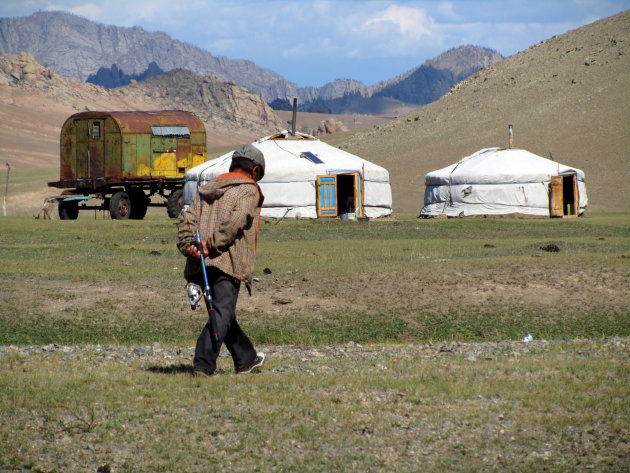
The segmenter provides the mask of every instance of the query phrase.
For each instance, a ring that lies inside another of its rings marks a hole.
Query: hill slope
[[[585,170],[590,207],[627,207],[630,200],[630,92],[630,10],[542,42],[477,73],[458,84],[444,97],[392,122],[350,135],[332,137],[327,140],[389,169],[395,210],[419,211],[423,204],[424,178],[427,172],[444,167],[484,147],[508,146],[507,126],[514,125],[515,146],[558,161]]]
[[[425,61],[425,66],[430,66],[436,69],[447,70],[453,73],[456,81],[460,81],[476,72],[481,68],[486,68],[504,59],[498,52],[487,48],[482,48],[477,46],[467,45],[451,49],[434,58]]]
[[[3,125],[0,129],[0,152],[14,167],[58,167],[59,133],[64,120],[74,112],[88,110],[145,110],[180,109],[194,112],[203,120],[207,131],[209,146],[231,145],[250,141],[285,126],[261,97],[237,86],[232,82],[225,82],[211,76],[197,76],[188,71],[175,70],[147,80],[119,88],[107,90],[99,86],[65,79],[37,63],[33,57],[27,54],[15,55],[5,54],[0,56],[0,117]]]

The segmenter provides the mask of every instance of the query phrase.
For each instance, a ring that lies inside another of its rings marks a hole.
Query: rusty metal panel
[[[156,111],[80,112],[69,117],[62,128],[60,148],[60,179],[69,181],[59,183],[63,187],[92,187],[97,185],[95,180],[112,183],[132,179],[182,177],[189,168],[206,160],[206,132],[203,123],[197,116],[188,111]]]
[[[121,136],[118,134],[108,133],[105,138],[106,158],[106,176],[123,176],[124,172],[123,168],[122,149]]]
[[[109,177],[114,176],[122,177],[122,168],[121,137],[117,123],[108,116],[104,121],[104,143],[105,147],[104,151],[105,161],[105,176]]]
[[[88,137],[89,133],[88,128],[88,120],[75,120],[76,140],[75,155],[74,154],[75,170],[75,175],[77,179],[84,179],[89,177],[88,154]]]
[[[204,132],[203,137],[203,144],[196,143],[193,139],[193,136],[191,136],[191,143],[192,167],[196,166],[205,162],[207,158],[206,151],[206,138]]]
[[[563,217],[563,176],[551,176],[550,191],[550,217]]]
[[[89,167],[89,177],[92,179],[103,180],[105,177],[105,159],[104,124],[103,120],[93,119],[89,121],[88,157]]]
[[[205,132],[205,128],[200,119],[190,112],[174,110],[167,110],[163,111],[137,111],[107,112],[119,123],[122,133],[143,133],[152,134],[151,127],[188,127],[191,134],[194,132]]]
[[[190,139],[183,138],[179,138],[177,141],[176,155],[177,163],[177,175],[185,175],[186,170],[191,168],[193,165],[193,158],[192,154],[191,149]]]
[[[60,139],[60,180],[71,180],[76,179],[76,134],[74,121],[67,121],[62,128]]]

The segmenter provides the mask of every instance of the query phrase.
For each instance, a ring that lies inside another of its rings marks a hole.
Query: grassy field
[[[210,380],[193,378],[182,370],[159,370],[171,365],[148,362],[122,363],[85,352],[73,355],[62,352],[49,356],[12,354],[3,356],[0,366],[0,450],[0,471],[77,472],[115,471],[120,472],[270,472],[427,472],[550,471],[613,472],[628,471],[630,459],[630,397],[628,391],[630,345],[627,339],[603,341],[580,340],[523,351],[512,345],[476,358],[464,353],[451,353],[423,345],[409,347],[394,355],[385,347],[323,349],[283,356],[272,353],[262,373],[246,376],[231,375],[229,360],[220,358],[219,375]]]
[[[260,375],[232,376],[229,359],[221,357],[218,377],[200,381],[187,375],[190,358],[172,362],[120,361],[97,356],[92,349],[77,353],[25,354],[17,347],[0,352],[0,471],[630,471],[630,345],[630,210],[593,213],[581,219],[481,219],[419,220],[410,214],[373,222],[309,221],[266,221],[261,226],[254,296],[241,295],[238,318],[257,346],[269,346],[269,361]],[[188,307],[182,277],[183,259],[175,249],[176,228],[173,220],[152,216],[142,221],[114,221],[87,213],[74,222],[6,216],[0,222],[0,345],[121,345],[191,347],[207,317]],[[273,347],[287,344],[300,349],[274,356]],[[518,341],[529,332],[535,340],[530,346]]]
[[[404,215],[389,221],[357,222],[270,221],[261,225],[254,297],[241,296],[240,318],[255,342],[271,344],[301,344],[397,342],[459,341],[521,339],[525,334],[547,339],[630,334],[630,297],[630,212],[610,213],[571,220],[495,219],[420,220]],[[175,248],[176,227],[171,219],[154,217],[140,221],[114,221],[87,214],[74,221],[3,218],[0,236],[0,281],[2,285],[0,317],[0,344],[95,343],[147,344],[154,343],[192,344],[205,317],[201,311],[191,312],[186,301],[182,275],[184,259]],[[544,251],[551,245],[560,251]]]

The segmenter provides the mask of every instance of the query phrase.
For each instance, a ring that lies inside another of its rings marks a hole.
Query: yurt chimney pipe
[[[292,121],[291,130],[291,134],[294,138],[295,137],[296,129],[297,109],[297,98],[294,98],[293,105]]]
[[[513,147],[513,127],[510,123],[508,126],[509,140],[509,149],[512,149]]]

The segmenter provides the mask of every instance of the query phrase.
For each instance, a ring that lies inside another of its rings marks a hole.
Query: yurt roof
[[[389,174],[386,169],[345,151],[329,145],[310,135],[298,133],[293,137],[287,132],[282,132],[259,139],[252,143],[264,153],[266,164],[266,171],[261,183],[280,182],[287,182],[312,180],[315,175],[337,174],[355,172],[361,172],[365,180],[389,182]],[[207,173],[222,172],[231,160],[232,151],[214,160],[208,161],[188,171],[188,175],[204,179]]]
[[[561,164],[534,154],[522,149],[486,148],[462,159],[458,162],[441,169],[428,173],[425,178],[425,185],[472,184],[516,183],[535,182],[544,182],[549,180],[550,176],[572,173],[576,173],[579,181],[584,181],[584,174],[581,170]]]

